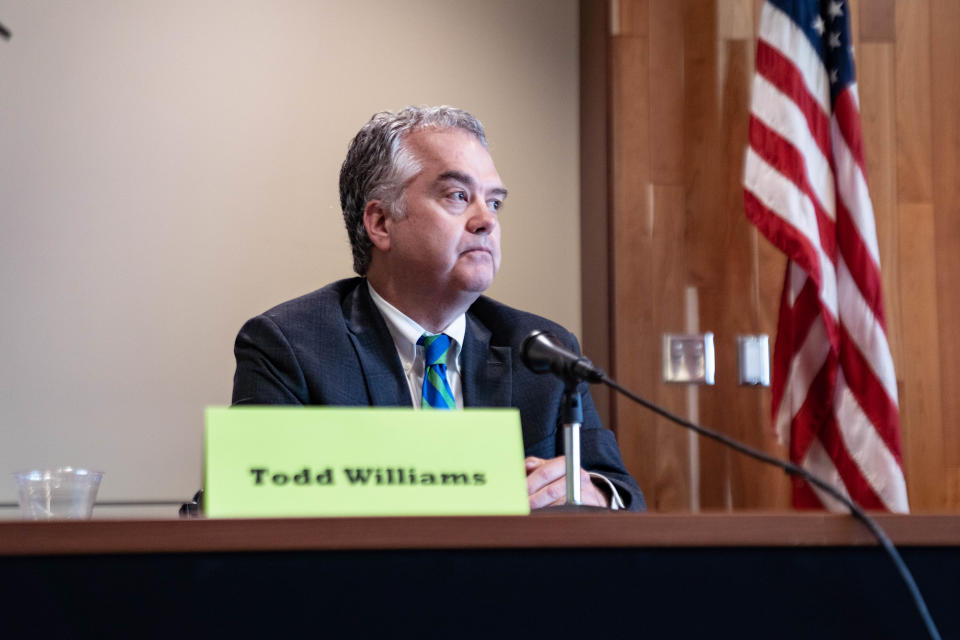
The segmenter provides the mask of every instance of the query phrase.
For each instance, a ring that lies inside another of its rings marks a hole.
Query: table
[[[278,638],[323,637],[407,637],[413,632],[428,637],[515,637],[535,632],[561,638],[585,635],[644,637],[924,638],[919,616],[891,562],[861,525],[848,516],[815,513],[658,514],[546,512],[524,517],[396,518],[41,522],[0,522],[0,601],[8,611],[3,625],[14,633],[158,637],[178,634]],[[960,636],[960,515],[877,515],[876,519],[902,551],[945,638]]]

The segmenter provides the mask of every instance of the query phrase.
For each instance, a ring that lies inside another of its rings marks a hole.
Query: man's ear
[[[363,219],[367,234],[376,248],[381,251],[385,251],[389,250],[390,244],[389,227],[388,222],[390,218],[390,214],[385,204],[379,200],[372,200],[367,202],[363,214]]]

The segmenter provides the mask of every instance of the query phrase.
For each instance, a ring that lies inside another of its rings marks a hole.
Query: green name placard
[[[273,407],[207,408],[204,510],[208,517],[270,517],[439,515],[516,515],[529,513],[519,412],[515,409],[470,409],[459,411],[418,411],[394,408]]]

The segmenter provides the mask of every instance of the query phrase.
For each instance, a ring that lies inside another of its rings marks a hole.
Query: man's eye
[[[465,191],[456,191],[451,194],[451,197],[458,201],[465,202],[469,199]]]
[[[492,211],[499,211],[503,205],[502,201],[498,200],[489,200],[488,203],[488,208]]]

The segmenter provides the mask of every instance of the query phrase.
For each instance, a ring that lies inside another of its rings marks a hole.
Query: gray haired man
[[[483,125],[469,113],[452,107],[406,108],[398,112],[378,112],[354,137],[340,173],[340,199],[358,278],[343,280],[269,310],[244,324],[234,348],[237,360],[233,399],[235,404],[311,404],[433,407],[512,406],[520,409],[530,505],[533,509],[565,502],[565,473],[559,429],[562,383],[548,376],[535,376],[523,366],[517,349],[528,332],[538,329],[554,332],[573,350],[579,350],[575,338],[562,327],[543,318],[502,305],[482,295],[492,283],[501,263],[499,218],[508,194],[488,151]],[[613,434],[602,426],[588,392],[584,387],[584,420],[581,433],[582,503],[637,510],[645,508],[641,491],[624,467]]]

